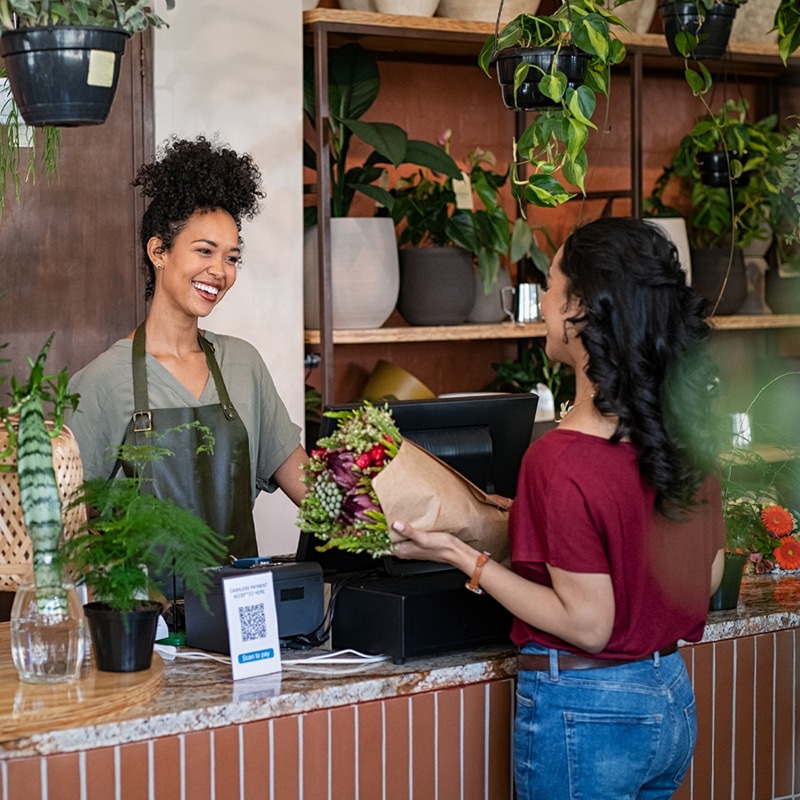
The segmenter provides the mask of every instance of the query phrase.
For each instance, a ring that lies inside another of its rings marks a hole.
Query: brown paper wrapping
[[[420,530],[449,532],[477,549],[488,551],[495,561],[508,564],[509,558],[508,529],[508,510],[512,500],[484,492],[444,462],[408,440],[403,440],[396,457],[371,481],[390,526],[399,519]]]

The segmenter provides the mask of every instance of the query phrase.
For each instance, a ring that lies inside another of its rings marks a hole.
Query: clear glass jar
[[[43,589],[37,594],[33,574],[25,578],[17,590],[10,615],[11,647],[13,661],[21,681],[32,683],[56,683],[76,680],[80,675],[85,652],[85,620],[82,605],[73,584],[65,582],[63,586]]]

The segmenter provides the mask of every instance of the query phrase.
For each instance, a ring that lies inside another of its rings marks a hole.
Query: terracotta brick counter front
[[[286,663],[281,675],[233,682],[227,665],[215,661],[167,660],[163,666],[163,687],[151,701],[123,710],[116,718],[49,731],[43,716],[43,731],[0,742],[0,797],[4,800],[126,800],[232,798],[371,800],[402,798],[420,800],[511,799],[511,730],[513,714],[514,666],[512,649],[500,647],[407,661],[403,666],[384,661],[344,676],[340,667],[303,667]],[[691,771],[675,798],[698,800],[729,798],[800,798],[800,775],[795,763],[800,745],[800,727],[795,709],[800,613],[800,578],[756,576],[747,578],[738,610],[712,613],[703,643],[681,648],[697,692],[700,734]],[[285,663],[303,655],[285,652]]]

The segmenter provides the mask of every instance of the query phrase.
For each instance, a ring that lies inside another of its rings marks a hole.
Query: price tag
[[[455,195],[457,208],[473,211],[473,196],[471,186],[471,181],[469,176],[466,172],[462,171],[462,180],[453,180],[452,185]]]
[[[232,667],[232,676],[234,680],[281,671],[280,647],[272,572],[266,570],[223,579],[223,589]]]

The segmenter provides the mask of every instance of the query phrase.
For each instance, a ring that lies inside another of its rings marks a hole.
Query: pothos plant
[[[509,173],[498,173],[492,168],[496,163],[493,153],[476,147],[466,158],[464,177],[456,182],[444,175],[420,173],[400,180],[392,191],[394,201],[391,214],[396,225],[404,224],[398,236],[398,246],[459,246],[475,255],[484,290],[487,295],[495,288],[502,257],[514,263],[528,257],[543,274],[547,272],[549,260],[537,243],[530,225],[520,217],[512,223],[503,206],[500,191],[507,181]],[[449,154],[450,133],[449,129],[439,142]],[[480,203],[482,208],[475,208],[475,197]]]
[[[52,333],[35,361],[29,360],[31,370],[27,383],[21,385],[15,376],[11,380],[11,405],[0,408],[0,420],[8,433],[8,444],[0,459],[11,455],[16,447],[20,500],[24,521],[33,549],[32,559],[36,588],[37,605],[42,616],[62,615],[66,610],[67,597],[58,556],[58,547],[62,529],[62,503],[54,468],[51,441],[62,430],[64,410],[68,407],[77,408],[78,396],[67,392],[68,375],[66,369],[54,375],[46,375],[44,371],[46,357],[53,339]],[[52,426],[47,425],[44,408],[46,403],[53,407],[50,415]]]
[[[675,180],[687,197],[691,198],[692,210],[687,220],[690,243],[695,248],[718,247],[732,242],[736,246],[747,247],[753,240],[767,238],[771,226],[783,225],[787,236],[800,234],[800,205],[788,203],[783,182],[796,188],[796,172],[792,180],[786,134],[776,130],[777,116],[771,115],[755,122],[747,121],[749,105],[745,99],[727,101],[717,113],[710,113],[700,118],[691,132],[682,139],[670,165],[663,171],[645,202],[648,213],[653,216],[679,213],[663,203],[663,196],[669,185]],[[730,178],[726,185],[706,185],[702,180],[699,155],[716,152],[724,154]]]
[[[575,196],[560,178],[584,193],[588,162],[586,147],[590,130],[597,127],[592,120],[599,94],[609,95],[610,68],[625,58],[625,47],[613,32],[615,25],[625,29],[624,23],[595,0],[563,0],[554,13],[547,16],[522,14],[506,24],[500,32],[487,38],[479,56],[479,64],[487,75],[499,52],[509,48],[554,48],[557,54],[567,47],[573,46],[588,56],[587,73],[583,85],[571,86],[565,74],[557,68],[557,58],[553,58],[548,71],[521,61],[516,68],[514,76],[515,89],[528,79],[530,68],[542,73],[538,83],[541,93],[555,103],[555,107],[536,111],[534,118],[514,145],[514,159],[512,169],[512,190],[516,197],[541,207],[554,207]],[[524,163],[530,166],[528,177],[522,177]]]

